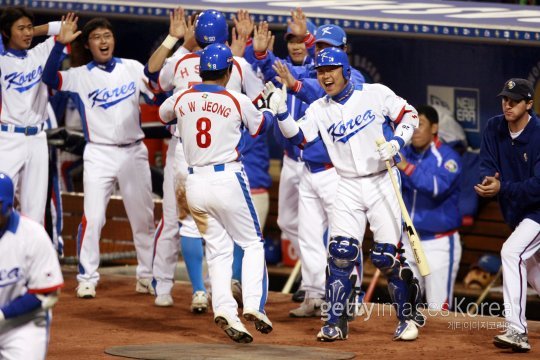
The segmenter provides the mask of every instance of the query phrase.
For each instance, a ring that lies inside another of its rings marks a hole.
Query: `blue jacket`
[[[500,175],[501,187],[498,197],[503,216],[505,220],[511,228],[515,228],[524,218],[528,218],[540,224],[540,122],[534,113],[523,131],[515,140],[511,139],[507,123],[503,115],[491,118],[484,129],[480,155],[480,175],[482,180],[485,176],[493,176],[497,171]]]
[[[402,154],[409,163],[406,169],[402,173],[403,199],[421,239],[433,239],[439,234],[455,230],[461,225],[461,215],[459,211],[459,179],[462,169],[460,156],[449,146],[435,139],[427,150],[419,154],[411,145],[407,146],[402,150]]]
[[[242,135],[239,151],[242,155],[242,163],[249,181],[250,188],[253,189],[261,188],[268,189],[271,187],[272,180],[269,171],[269,150],[267,140],[267,133],[262,134],[254,138],[250,136],[249,132],[245,130]]]

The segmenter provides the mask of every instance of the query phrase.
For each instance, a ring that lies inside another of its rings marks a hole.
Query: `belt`
[[[112,146],[121,148],[125,148],[130,147],[139,143],[142,142],[142,139],[140,139],[136,141],[131,143],[123,144],[107,144],[103,143],[91,142],[91,144],[107,146]]]
[[[39,124],[41,125],[35,126],[22,127],[9,124],[4,124],[0,125],[0,131],[14,133],[19,133],[23,134],[27,136],[31,136],[35,135],[39,133],[43,130],[44,126],[44,123]]]
[[[223,164],[218,164],[203,166],[198,166],[188,167],[188,172],[189,174],[212,173],[226,171],[242,171],[242,164],[239,162],[231,162]]]

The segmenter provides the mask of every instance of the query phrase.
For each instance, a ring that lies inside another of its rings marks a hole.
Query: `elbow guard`
[[[284,120],[280,120],[278,117],[278,123],[280,130],[287,139],[291,138],[298,134],[299,130],[300,130],[298,125],[294,120],[291,115],[287,113],[287,115]]]

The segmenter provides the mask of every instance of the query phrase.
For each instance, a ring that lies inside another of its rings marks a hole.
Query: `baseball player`
[[[326,322],[316,337],[322,341],[343,340],[347,338],[349,313],[348,302],[352,292],[351,273],[361,251],[361,244],[367,220],[369,221],[375,242],[371,255],[372,263],[387,276],[390,294],[394,304],[399,322],[394,335],[394,340],[414,340],[419,335],[413,316],[418,294],[418,283],[404,258],[398,250],[401,234],[401,215],[399,205],[391,184],[390,175],[385,168],[385,161],[392,159],[403,146],[409,142],[418,123],[417,111],[403,99],[397,96],[388,88],[380,84],[365,84],[355,87],[351,81],[351,70],[346,53],[339,48],[326,48],[317,53],[315,65],[319,82],[328,95],[309,105],[301,128],[286,112],[286,106],[279,106],[278,113],[279,126],[285,136],[304,148],[323,141],[340,178],[331,219],[326,288],[326,308],[322,311]],[[383,136],[388,140],[377,147],[374,142]]]
[[[82,32],[83,42],[92,55],[93,60],[84,66],[72,68],[66,71],[58,71],[58,59],[65,45],[75,39],[80,34],[67,27],[62,27],[43,73],[43,82],[56,89],[69,92],[78,104],[83,122],[83,129],[87,143],[84,152],[84,215],[79,229],[78,240],[79,267],[77,296],[81,298],[93,298],[96,294],[95,288],[99,280],[99,242],[101,230],[105,223],[105,214],[108,201],[117,181],[132,229],[138,259],[136,292],[152,293],[151,279],[152,237],[154,231],[153,206],[148,152],[142,140],[144,135],[140,126],[139,95],[154,96],[145,84],[142,64],[133,60],[113,57],[115,42],[111,23],[103,18],[94,18],[85,25]]]
[[[186,194],[189,208],[206,243],[206,255],[213,294],[212,304],[215,323],[223,329],[232,340],[244,343],[252,341],[252,337],[237,316],[237,304],[233,297],[230,285],[232,272],[233,240],[244,249],[242,276],[243,302],[244,306],[243,315],[246,320],[254,321],[257,330],[265,334],[272,331],[272,324],[263,311],[267,296],[268,277],[264,258],[263,239],[258,219],[248,187],[247,179],[242,166],[238,145],[241,138],[241,127],[246,127],[252,136],[256,136],[272,125],[273,115],[270,111],[259,112],[246,95],[224,88],[231,76],[234,65],[232,54],[229,48],[222,44],[211,44],[200,55],[200,75],[203,83],[177,93],[165,101],[160,108],[160,117],[165,124],[178,118],[178,129],[182,139],[182,144],[189,167],[186,183]]]
[[[212,43],[225,43],[228,38],[228,29],[224,14],[214,10],[207,10],[200,13],[193,28],[188,28],[184,21],[183,10],[179,7],[171,17],[171,23],[169,35],[149,60],[146,73],[157,85],[161,91],[179,91],[201,82],[201,78],[199,74],[200,51],[190,52],[197,48],[201,48]],[[199,287],[204,290],[202,279],[202,255],[202,240],[199,235],[195,236],[188,235],[197,231],[194,221],[188,216],[186,220],[182,220],[181,234],[183,238],[187,236],[191,238],[182,241],[182,250],[193,286],[194,296],[194,302]],[[233,57],[234,68],[231,77],[227,85],[228,89],[246,93],[250,98],[255,99],[260,93],[263,88],[263,84],[253,71],[248,63],[242,57]],[[172,278],[174,266],[171,262],[176,262],[176,256],[171,254],[177,254],[178,250],[173,248],[172,242],[165,237],[157,241],[154,263],[154,271],[159,288],[160,278],[168,277]],[[187,167],[184,160],[183,164],[177,163],[179,174],[175,177],[179,178],[177,186],[182,188],[187,174]],[[185,35],[184,44],[170,58],[166,59],[168,53],[179,39]],[[252,154],[265,145],[263,137],[251,146]],[[177,146],[177,158],[184,158],[182,146]],[[186,245],[196,250],[197,257],[192,256],[186,250]],[[205,291],[203,300],[207,303]],[[186,203],[181,198],[178,203]],[[241,256],[241,252],[236,252],[237,256]],[[163,252],[167,256],[158,255]],[[158,296],[161,294],[158,288]]]
[[[411,268],[419,282],[430,308],[447,310],[452,307],[453,291],[462,251],[458,229],[461,225],[461,215],[459,209],[459,182],[462,168],[460,155],[449,146],[441,142],[438,137],[438,113],[433,107],[425,105],[416,108],[419,116],[419,124],[413,135],[411,144],[402,149],[403,160],[396,165],[401,172],[403,199],[420,237],[431,273],[425,278],[421,277],[415,262],[413,253],[407,238],[402,241],[406,259],[410,259]]]
[[[43,224],[47,197],[48,155],[46,136],[43,130],[48,116],[47,111],[48,97],[47,88],[41,81],[44,65],[54,44],[54,37],[49,38],[30,50],[30,46],[34,35],[56,35],[60,28],[60,22],[52,22],[46,25],[33,27],[33,15],[23,7],[9,7],[4,9],[0,18],[0,26],[5,50],[0,55],[0,71],[2,75],[0,80],[1,102],[0,125],[0,169],[11,176],[17,189],[21,212],[39,223]],[[68,14],[65,20],[66,26],[76,27],[77,18],[72,14]]]
[[[534,89],[532,83],[526,79],[512,78],[507,81],[499,95],[502,99],[503,114],[490,119],[484,130],[480,156],[481,160],[480,171],[483,181],[475,186],[476,193],[483,197],[498,197],[503,217],[513,231],[504,244],[501,251],[503,282],[504,311],[507,328],[506,333],[495,336],[493,343],[500,348],[508,348],[518,352],[525,352],[530,350],[525,312],[527,296],[527,281],[540,294],[540,199],[539,195],[540,183],[540,122],[533,110]]]
[[[46,355],[51,317],[51,309],[57,301],[59,290],[63,285],[63,278],[55,250],[50,239],[42,226],[30,219],[20,215],[13,207],[14,199],[14,184],[7,174],[0,172],[0,333],[0,359],[45,359]]]

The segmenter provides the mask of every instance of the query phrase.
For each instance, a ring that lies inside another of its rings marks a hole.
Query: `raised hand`
[[[199,47],[196,41],[195,36],[195,30],[194,32],[195,25],[194,25],[198,17],[198,15],[193,15],[191,16],[190,16],[186,24],[187,26],[186,31],[184,36],[184,40],[183,47],[190,51],[194,51]]]
[[[268,50],[268,46],[271,41],[272,34],[269,30],[268,23],[266,22],[260,22],[260,24],[254,28],[253,43],[253,50],[256,52],[264,52]]]
[[[288,111],[286,102],[287,96],[286,90],[283,88],[278,88],[271,82],[267,82],[263,91],[262,96],[268,108],[274,115],[286,113]]]
[[[61,22],[61,26],[60,31],[55,40],[65,45],[70,43],[78,37],[81,33],[81,30],[77,31],[77,24],[78,18],[75,14],[70,12],[66,16],[62,16]]]
[[[244,36],[249,39],[254,30],[255,25],[253,20],[250,16],[248,10],[240,9],[235,17],[233,17],[233,21],[238,34]]]
[[[182,7],[179,7],[170,12],[170,20],[169,35],[170,35],[178,39],[180,39],[184,37],[187,30],[187,24],[186,24],[184,11]]]
[[[307,21],[306,16],[303,12],[301,8],[297,8],[291,11],[291,20],[287,20],[288,27],[290,28],[293,35],[295,36],[304,37],[307,33]]]
[[[232,30],[232,41],[230,45],[230,48],[234,56],[236,56],[243,57],[244,55],[247,39],[248,41],[248,37],[245,33],[239,32],[238,33],[235,27],[233,27]]]
[[[287,88],[291,89],[295,86],[296,80],[289,70],[289,69],[286,64],[285,64],[279,60],[276,60],[272,66],[274,70],[277,74],[278,76],[276,79]]]

